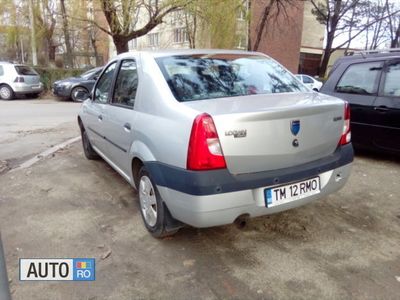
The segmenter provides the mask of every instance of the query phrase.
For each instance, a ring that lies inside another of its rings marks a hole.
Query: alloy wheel
[[[139,197],[142,213],[146,222],[150,227],[155,227],[157,220],[157,202],[156,197],[155,190],[149,177],[143,175],[140,180],[139,187]]]

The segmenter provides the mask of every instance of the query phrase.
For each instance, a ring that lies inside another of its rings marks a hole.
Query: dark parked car
[[[355,53],[352,55],[340,58],[333,66],[328,79],[321,89],[320,92],[344,99],[350,103],[351,111],[351,121],[352,141],[355,147],[362,148],[385,151],[400,154],[400,49],[389,49],[391,50],[370,51]]]
[[[77,77],[68,78],[66,79],[54,82],[52,89],[54,95],[64,98],[72,99],[74,101],[79,101],[76,96],[78,92],[83,91],[87,93],[90,93],[93,87],[98,76],[102,70],[102,66],[97,68],[91,69]]]

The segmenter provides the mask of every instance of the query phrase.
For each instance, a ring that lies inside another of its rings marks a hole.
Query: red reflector
[[[196,117],[193,123],[192,129],[189,142],[187,161],[187,169],[192,170],[206,170],[226,168],[226,164],[215,125],[211,116],[205,113]]]
[[[344,145],[350,143],[351,141],[350,119],[350,106],[348,102],[345,102],[344,115],[344,122],[342,134],[340,141],[340,145]]]

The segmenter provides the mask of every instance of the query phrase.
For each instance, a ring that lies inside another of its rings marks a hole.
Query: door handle
[[[389,109],[385,106],[378,106],[373,108],[375,109],[374,110],[381,112],[387,112]]]
[[[124,126],[123,126],[126,131],[130,131],[131,130],[131,126],[130,123],[125,123]]]
[[[99,115],[98,118],[99,121],[102,121],[103,120],[103,116],[101,115]]]

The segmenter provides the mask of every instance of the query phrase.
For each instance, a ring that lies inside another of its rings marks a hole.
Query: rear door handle
[[[130,123],[126,123],[124,124],[124,128],[126,131],[130,131],[131,130],[131,126]]]
[[[375,109],[374,110],[381,112],[387,112],[389,109],[385,106],[378,106],[373,108]]]
[[[102,121],[103,120],[103,116],[101,115],[99,115],[98,118],[98,120]]]

